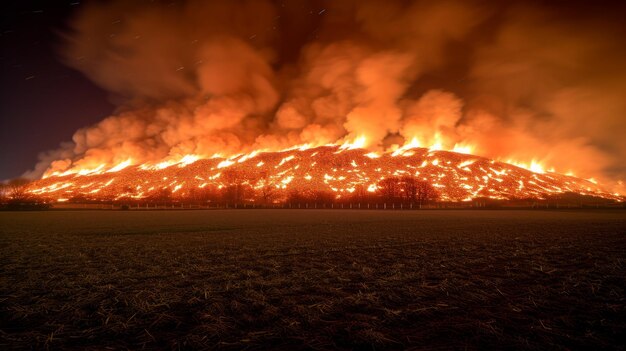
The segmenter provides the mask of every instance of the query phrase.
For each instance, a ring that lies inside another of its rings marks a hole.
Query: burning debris
[[[383,198],[402,198],[414,201],[438,199],[444,201],[470,201],[477,198],[504,199],[544,198],[548,196],[570,192],[619,200],[619,196],[609,193],[593,182],[569,176],[548,172],[539,173],[513,165],[467,154],[422,148],[407,148],[374,156],[367,150],[344,145],[309,148],[304,147],[278,152],[257,152],[239,155],[226,159],[218,157],[198,160],[184,158],[178,163],[150,166],[146,165],[115,167],[111,169],[98,168],[87,174],[73,174],[53,176],[34,182],[29,188],[30,194],[51,200],[76,199],[87,201],[113,201],[159,199],[189,199],[209,201],[216,196],[229,201],[260,203],[282,202],[291,196],[304,197],[308,194],[322,194],[331,200],[352,199],[365,199],[369,194]],[[429,196],[420,190],[419,186],[426,186]]]

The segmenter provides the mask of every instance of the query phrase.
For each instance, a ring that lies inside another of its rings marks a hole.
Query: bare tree
[[[160,201],[167,202],[171,201],[172,195],[172,190],[168,188],[162,188],[157,190],[156,190],[150,194],[149,198],[154,201]]]
[[[276,193],[276,187],[271,184],[271,180],[267,171],[260,172],[260,177],[257,182],[257,189],[259,189],[260,200],[262,204],[268,204],[272,202],[275,197]]]
[[[381,194],[385,200],[394,200],[398,196],[400,188],[399,183],[399,179],[395,177],[389,177],[391,178],[386,178],[382,180],[378,183],[378,187]]]
[[[18,201],[27,199],[29,197],[28,195],[27,188],[30,183],[29,179],[19,178],[10,180],[7,184],[7,192],[8,196],[11,200]]]
[[[261,202],[264,204],[269,204],[273,202],[275,197],[276,197],[276,187],[271,185],[263,185],[260,189],[259,193],[260,193]]]
[[[418,179],[412,176],[403,176],[400,181],[400,186],[403,191],[403,195],[407,201],[413,202],[417,202],[418,198],[418,194],[420,185]]]
[[[223,194],[224,200],[227,202],[235,204],[241,202],[245,199],[248,188],[243,182],[244,178],[241,173],[234,170],[227,170],[222,173],[222,177],[225,187]]]
[[[188,194],[189,198],[198,203],[206,203],[216,201],[218,201],[220,197],[217,187],[213,185],[207,185],[201,188],[197,187],[189,189]]]
[[[435,189],[429,182],[425,181],[417,181],[417,199],[420,205],[436,200],[439,196],[438,192]]]
[[[332,203],[335,199],[335,194],[329,191],[319,190],[314,192],[313,191],[312,198],[315,203],[326,204]]]
[[[5,202],[9,199],[8,194],[8,185],[4,183],[0,183],[0,203],[4,203]]]
[[[308,201],[312,199],[312,195],[305,191],[300,191],[293,189],[288,192],[286,202],[289,203],[303,203]]]
[[[366,200],[368,196],[367,190],[364,185],[360,184],[357,184],[353,193],[351,194],[350,199],[358,203]]]

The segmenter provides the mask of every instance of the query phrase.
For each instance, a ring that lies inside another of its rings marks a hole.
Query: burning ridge
[[[543,199],[547,196],[571,192],[582,195],[591,195],[619,201],[624,200],[617,194],[611,194],[592,181],[550,172],[544,173],[531,171],[514,165],[477,156],[448,151],[438,151],[425,148],[400,149],[392,153],[377,154],[364,149],[335,146],[322,146],[308,149],[294,149],[277,152],[261,152],[234,156],[229,158],[183,159],[180,163],[153,167],[144,165],[132,166],[122,164],[107,171],[84,175],[78,174],[53,176],[31,183],[28,191],[34,196],[53,201],[81,200],[92,201],[115,201],[166,198],[192,199],[207,198],[207,194],[217,194],[235,190],[236,201],[263,202],[284,202],[291,194],[321,192],[332,195],[336,199],[349,198],[358,194],[381,195],[381,180],[409,176],[429,184],[436,190],[439,201],[470,201],[477,198],[505,199]]]

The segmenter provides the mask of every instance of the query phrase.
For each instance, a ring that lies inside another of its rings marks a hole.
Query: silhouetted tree
[[[193,188],[189,189],[188,196],[191,200],[204,203],[211,202],[215,202],[221,200],[221,195],[216,186],[212,185],[207,185],[201,188]]]
[[[225,202],[234,203],[239,202],[240,198],[241,182],[241,178],[238,173],[233,170],[227,169],[222,174],[222,181],[224,185],[224,188],[222,188],[222,198]]]
[[[329,191],[318,190],[318,191],[313,192],[313,201],[317,203],[331,203],[336,199],[335,194]]]
[[[361,202],[365,201],[368,197],[369,195],[364,185],[360,184],[359,184],[355,186],[355,188],[354,192],[350,195],[350,200],[358,203]]]
[[[400,188],[400,182],[398,178],[394,177],[390,177],[382,180],[378,183],[378,188],[380,193],[385,200],[394,200],[398,196]]]
[[[310,200],[311,200],[311,196],[305,192],[300,191],[293,189],[288,192],[286,202],[289,203],[304,203]]]
[[[4,183],[0,183],[0,202],[6,202],[8,199],[8,185]]]
[[[412,176],[403,176],[400,181],[400,186],[403,191],[403,195],[407,201],[414,202],[418,202],[418,194],[420,185],[418,179]]]
[[[271,180],[267,171],[260,172],[260,178],[258,179],[256,184],[257,186],[260,202],[263,204],[268,204],[272,202],[275,198],[277,193],[277,188],[271,184]]]
[[[149,199],[155,201],[162,201],[166,202],[171,200],[172,192],[172,190],[168,188],[164,188],[156,190],[153,193],[148,196]]]
[[[27,187],[30,182],[28,179],[20,178],[10,180],[7,184],[7,193],[10,200],[17,201],[22,201],[28,199],[29,197],[27,190]]]
[[[438,199],[439,195],[435,189],[429,182],[425,181],[419,181],[418,179],[417,184],[417,194],[416,192],[417,200],[420,205],[425,204]]]
[[[222,196],[223,194],[223,200],[229,203],[240,203],[245,199],[247,187],[243,183],[244,179],[240,173],[234,170],[227,170],[222,173],[222,178],[224,186]]]

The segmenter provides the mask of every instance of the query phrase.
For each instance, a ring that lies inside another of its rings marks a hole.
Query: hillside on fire
[[[625,80],[623,29],[600,20],[609,13],[584,11],[589,16],[570,22],[563,12],[575,12],[580,3],[563,9],[554,4],[521,2],[491,4],[479,1],[304,1],[210,1],[188,0],[167,5],[163,2],[90,1],[78,7],[59,29],[55,50],[60,60],[109,97],[112,108],[101,120],[84,124],[65,132],[59,147],[39,154],[39,162],[22,175],[34,180],[44,178],[33,190],[55,199],[76,196],[142,198],[157,190],[184,194],[199,186],[229,186],[228,173],[247,175],[240,183],[255,188],[267,185],[286,190],[327,191],[342,198],[360,185],[371,190],[385,177],[414,176],[431,184],[445,201],[462,201],[477,197],[504,199],[565,192],[613,197],[624,194],[625,125],[620,119],[626,111],[622,95]],[[332,149],[361,149],[382,156],[378,161],[336,152]],[[270,159],[288,157],[294,149],[306,149],[278,168]],[[499,163],[521,166],[539,174],[533,175]],[[266,162],[269,166],[253,167],[252,160]],[[497,162],[497,167],[487,166],[482,157]],[[592,179],[590,183],[557,174]],[[173,165],[190,164],[177,173]],[[462,162],[479,161],[474,165],[457,166]],[[459,156],[445,151],[469,154],[477,157]],[[236,164],[218,169],[219,162]]]
[[[626,350],[626,0],[2,0],[0,9],[0,350],[321,350]]]
[[[30,184],[24,190],[30,195],[43,200],[58,202],[87,202],[108,201],[133,203],[146,202],[181,202],[203,204],[255,204],[292,203],[330,204],[334,202],[372,203],[393,202],[420,205],[436,201],[453,202],[469,202],[480,198],[495,200],[533,199],[544,200],[549,197],[569,193],[588,195],[615,201],[623,201],[623,197],[608,192],[592,181],[543,171],[536,172],[508,164],[466,154],[422,148],[403,148],[391,153],[376,154],[363,149],[350,147],[325,146],[314,148],[303,147],[279,152],[265,152],[239,155],[226,159],[217,157],[203,160],[187,159],[177,163],[138,166],[122,165],[109,169],[99,168],[83,174],[54,175]]]

